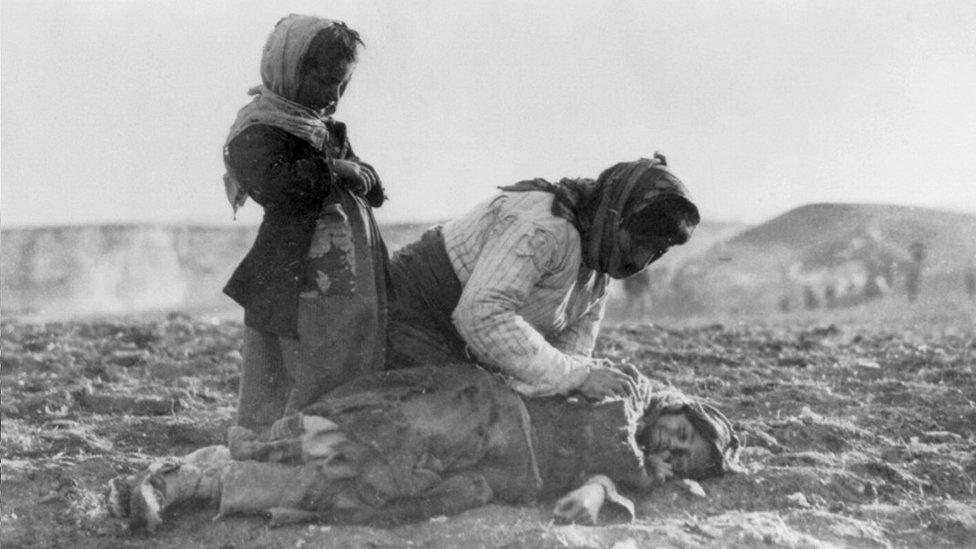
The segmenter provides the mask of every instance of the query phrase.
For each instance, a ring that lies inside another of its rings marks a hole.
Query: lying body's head
[[[686,396],[678,391],[673,389],[664,391],[654,398],[651,405],[646,410],[636,435],[637,442],[647,456],[656,456],[660,459],[666,459],[674,476],[695,479],[708,478],[739,470],[738,457],[740,442],[730,422],[717,408]]]

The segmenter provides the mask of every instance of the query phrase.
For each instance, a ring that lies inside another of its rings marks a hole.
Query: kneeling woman
[[[675,245],[686,243],[700,217],[683,184],[670,172],[662,155],[615,165],[604,171],[597,179],[564,179],[554,184],[538,178],[502,188],[502,192],[460,217],[430,231],[394,255],[390,265],[392,289],[389,308],[387,369],[463,361],[476,362],[508,376],[512,389],[525,396],[565,395],[575,391],[595,399],[634,392],[634,372],[609,367],[605,361],[591,357],[604,312],[609,278],[620,279],[637,274]]]

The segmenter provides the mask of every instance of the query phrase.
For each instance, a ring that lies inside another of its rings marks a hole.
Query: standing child
[[[382,369],[385,350],[386,298],[386,251],[370,208],[380,206],[386,197],[375,169],[359,160],[350,147],[345,125],[331,118],[355,68],[360,36],[342,22],[293,14],[279,21],[265,44],[261,64],[262,85],[249,90],[256,97],[240,110],[224,146],[226,191],[235,211],[250,197],[264,208],[264,216],[254,244],[223,290],[244,308],[245,337],[239,392],[238,425],[262,430],[288,411],[298,410],[328,390],[363,373]]]

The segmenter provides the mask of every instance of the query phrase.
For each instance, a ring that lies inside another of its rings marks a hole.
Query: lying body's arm
[[[597,523],[600,511],[607,500],[620,506],[627,510],[631,521],[635,518],[635,507],[633,502],[619,493],[614,482],[609,478],[603,475],[596,475],[591,477],[581,486],[560,499],[553,510],[554,519],[560,523],[580,523],[593,525]]]

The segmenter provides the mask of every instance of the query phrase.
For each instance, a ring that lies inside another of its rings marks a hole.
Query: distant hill
[[[910,247],[915,246],[924,257],[919,264],[924,292],[963,292],[963,275],[976,264],[976,215],[905,206],[869,204],[824,204],[802,206],[715,244],[664,277],[659,278],[652,291],[655,313],[671,315],[775,311],[780,308],[799,308],[812,301],[819,307],[829,298],[841,304],[858,302],[870,290],[883,297],[903,295],[914,263]]]

